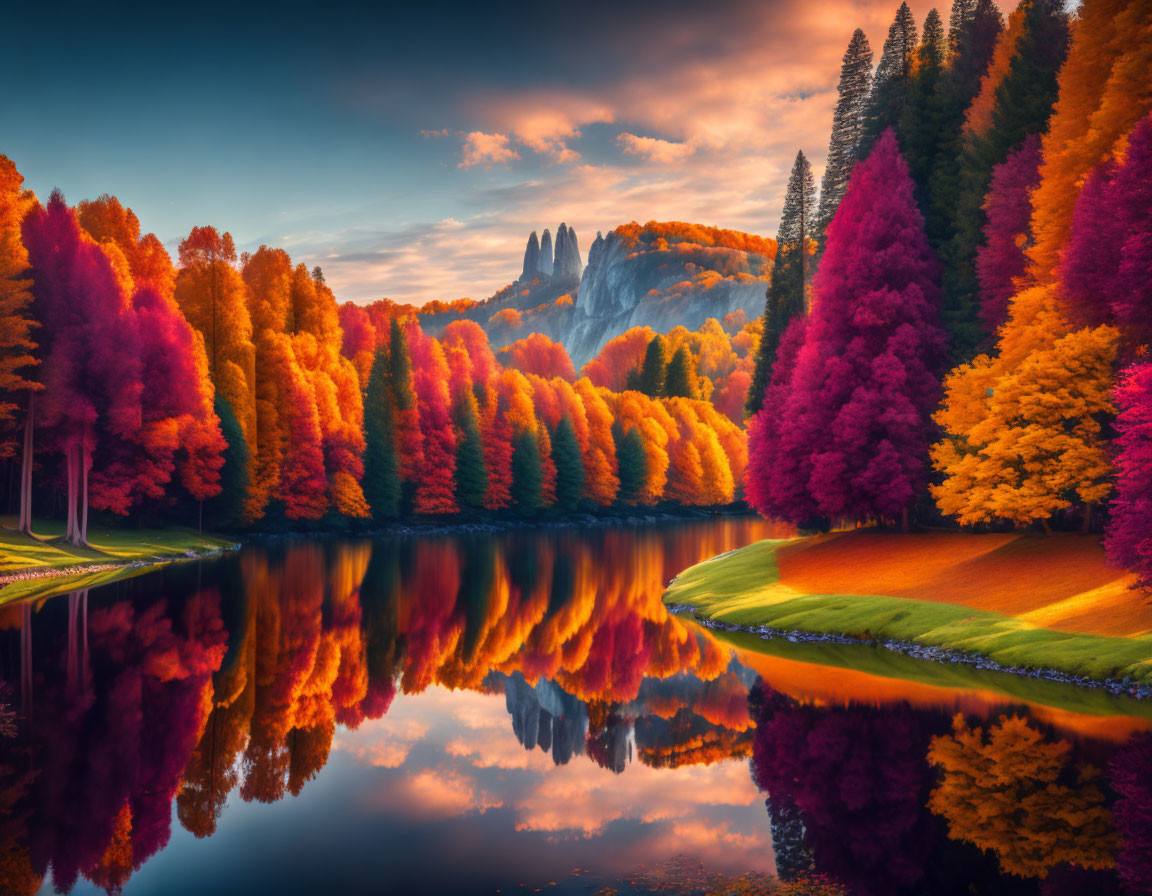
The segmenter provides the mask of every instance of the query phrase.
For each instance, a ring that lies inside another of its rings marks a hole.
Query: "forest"
[[[1102,530],[1110,557],[1152,585],[1152,294],[1147,274],[1152,255],[1152,10],[1141,0],[1087,0],[1071,13],[1058,0],[1025,0],[1006,17],[992,0],[954,0],[947,21],[934,9],[919,26],[901,3],[876,63],[866,34],[857,29],[844,55],[826,165],[819,191],[805,153],[796,154],[776,241],[688,224],[625,225],[619,233],[692,249],[740,239],[773,258],[763,320],[711,320],[699,331],[635,328],[612,341],[578,373],[563,346],[536,332],[495,353],[481,325],[462,319],[429,336],[411,305],[339,303],[323,276],[273,246],[238,254],[230,233],[196,226],[181,243],[175,260],[129,209],[108,194],[70,207],[58,192],[42,204],[6,157],[0,161],[0,438],[4,493],[22,532],[33,532],[33,515],[64,520],[66,541],[84,544],[90,512],[211,527],[342,526],[417,517],[539,516],[643,505],[721,506],[743,499],[767,517],[814,529],[846,524]]]
[[[857,30],[844,56],[828,160],[818,200],[810,166],[801,152],[792,170],[749,400],[747,499],[764,515],[817,529],[833,523],[946,524],[978,528],[1103,529],[1110,559],[1152,587],[1152,294],[1148,279],[1152,250],[1152,7],[1128,0],[1087,0],[1072,14],[1054,0],[1025,0],[1004,20],[994,2],[957,0],[947,27],[933,10],[919,31],[906,4],[898,9],[873,75],[869,41]]]

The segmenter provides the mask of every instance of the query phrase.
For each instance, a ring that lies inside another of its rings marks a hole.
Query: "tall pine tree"
[[[922,39],[917,51],[916,65],[897,131],[900,147],[907,161],[915,184],[920,207],[925,208],[929,181],[936,167],[945,134],[943,128],[946,106],[943,100],[943,82],[948,55],[948,45],[942,21],[936,9],[931,9],[925,20]]]
[[[585,484],[585,473],[578,440],[569,415],[565,414],[558,423],[552,438],[552,458],[556,467],[556,505],[559,510],[570,512],[577,509],[584,492]]]
[[[817,218],[820,233],[826,228],[845,192],[864,132],[864,121],[873,63],[872,49],[862,29],[856,29],[843,58],[826,166],[821,185]]]
[[[457,397],[454,410],[454,421],[459,431],[456,445],[455,494],[457,503],[462,510],[476,510],[482,507],[487,487],[487,477],[475,398],[471,390],[465,389]]]
[[[914,18],[906,2],[902,2],[890,27],[876,71],[873,77],[867,108],[864,139],[860,151],[862,156],[866,156],[877,138],[888,128],[897,126],[907,101],[912,81],[917,48],[917,30]]]
[[[669,362],[665,379],[664,393],[666,397],[698,398],[695,365],[691,354],[685,345],[681,345],[674,353],[672,358]]]
[[[616,499],[622,504],[635,504],[647,478],[647,459],[642,436],[637,428],[629,426],[626,430],[618,420],[612,427],[620,483]]]
[[[975,267],[976,254],[982,243],[986,217],[983,207],[992,172],[1026,136],[1043,132],[1057,96],[1057,76],[1068,49],[1068,18],[1058,0],[1025,0],[1024,27],[1006,76],[996,91],[991,127],[985,133],[968,135],[960,162],[960,183],[950,205],[954,231],[942,249],[944,298],[943,317],[952,342],[952,355],[957,362],[970,360],[989,334],[984,331],[979,316],[979,287]]]
[[[662,397],[665,393],[665,382],[667,362],[666,356],[665,339],[657,333],[649,342],[640,371],[638,383],[638,390],[651,397]]]
[[[767,291],[763,331],[756,357],[752,381],[749,389],[746,410],[749,417],[759,411],[770,376],[780,338],[794,315],[805,310],[808,283],[812,272],[808,244],[815,234],[816,192],[811,167],[801,150],[797,155],[789,180],[777,241],[777,252],[770,284]]]
[[[542,504],[543,475],[541,458],[536,436],[528,429],[523,429],[514,437],[511,464],[512,479],[510,492],[513,505],[523,514],[530,515],[539,509]]]

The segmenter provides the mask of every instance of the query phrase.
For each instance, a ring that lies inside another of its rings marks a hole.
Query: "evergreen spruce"
[[[560,420],[552,437],[552,458],[556,468],[556,505],[559,510],[569,512],[576,510],[584,493],[585,483],[585,473],[579,445],[574,428],[569,417],[565,415]]]
[[[487,488],[487,474],[475,403],[470,391],[458,398],[454,415],[460,433],[456,446],[456,471],[455,496],[457,503],[462,510],[475,510],[481,508]]]
[[[667,361],[666,356],[665,339],[657,333],[648,344],[637,382],[638,390],[651,397],[657,398],[665,395],[665,384]]]
[[[929,181],[936,168],[946,135],[943,126],[947,111],[943,93],[943,81],[949,46],[938,11],[932,8],[926,17],[922,39],[917,51],[917,62],[906,102],[897,129],[898,141],[915,183],[919,206],[923,209],[926,204]]]
[[[511,464],[512,479],[510,492],[513,505],[523,514],[529,515],[537,511],[541,506],[543,477],[541,459],[535,434],[525,428],[514,437]]]
[[[383,347],[378,347],[375,353],[364,395],[364,424],[365,446],[363,457],[364,465],[362,488],[374,519],[393,519],[398,516],[401,491],[393,423],[393,398],[391,386],[391,366],[389,354]]]
[[[686,346],[682,345],[676,350],[668,364],[665,380],[664,393],[667,397],[697,398],[695,365],[691,355]]]
[[[1003,18],[994,0],[976,0],[968,18],[958,14],[956,7],[967,0],[955,0],[949,34],[950,59],[939,83],[933,117],[938,134],[936,160],[929,175],[926,195],[923,180],[916,182],[928,239],[939,253],[954,233],[955,213],[961,186],[960,164],[966,142],[964,130],[965,113],[980,90],[981,80],[987,70],[1003,27]]]
[[[958,363],[972,359],[987,336],[979,319],[979,286],[975,270],[976,253],[982,244],[986,217],[982,206],[993,171],[1026,136],[1044,132],[1058,93],[1057,75],[1068,50],[1068,18],[1058,0],[1027,0],[1024,27],[1007,75],[997,90],[991,128],[984,135],[970,135],[960,161],[960,182],[951,209],[954,232],[942,250],[944,295],[943,320],[951,338],[953,359]]]
[[[221,432],[227,445],[224,455],[224,463],[220,470],[220,494],[204,503],[205,519],[212,528],[230,528],[241,524],[243,507],[249,484],[248,470],[249,450],[243,431],[228,401],[217,391],[214,401],[214,409],[220,422]]]
[[[948,52],[950,58],[954,58],[958,53],[967,31],[975,16],[977,0],[953,0],[950,14],[948,34]]]
[[[826,167],[821,184],[818,215],[818,230],[822,234],[845,193],[862,137],[873,62],[872,51],[866,36],[861,29],[857,28],[843,57]]]
[[[635,504],[637,496],[644,485],[647,475],[647,457],[642,438],[636,427],[630,427],[625,431],[618,421],[612,428],[618,469],[619,485],[617,500],[623,504]]]
[[[902,2],[891,26],[872,82],[866,115],[864,139],[860,148],[860,158],[866,157],[875,141],[887,128],[897,126],[907,103],[912,81],[917,45],[917,30],[914,18],[906,2]]]
[[[763,332],[756,357],[752,381],[747,397],[746,412],[749,417],[759,411],[770,376],[780,338],[794,315],[805,311],[808,279],[811,273],[807,244],[813,238],[816,207],[815,185],[810,166],[802,151],[798,152],[789,181],[777,241],[777,251],[770,284],[767,290]]]

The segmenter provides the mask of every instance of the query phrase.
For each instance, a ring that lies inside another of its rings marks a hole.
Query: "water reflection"
[[[294,893],[339,878],[344,892],[375,891],[384,873],[396,886],[447,892],[559,878],[555,892],[588,892],[587,868],[605,878],[688,851],[732,873],[777,870],[783,881],[822,875],[858,894],[1146,892],[1151,885],[1152,745],[1142,719],[1097,720],[991,697],[746,652],[666,613],[659,599],[669,578],[697,561],[774,533],[759,521],[734,519],[655,529],[263,545],[214,562],[174,567],[109,586],[0,609],[0,662],[5,700],[18,710],[13,737],[0,737],[0,892],[77,891],[251,892],[254,886]],[[281,832],[304,849],[271,865],[257,862],[264,833],[222,824],[272,802]],[[189,876],[178,857],[196,852],[202,864]],[[327,808],[295,811],[308,791]],[[372,847],[356,839],[368,830],[383,840]],[[458,862],[437,860],[450,841]]]

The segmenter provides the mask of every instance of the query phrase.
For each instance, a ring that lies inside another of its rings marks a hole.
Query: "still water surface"
[[[1152,893],[1152,738],[1145,708],[1099,695],[987,678],[960,679],[866,649],[724,641],[666,612],[659,597],[670,578],[700,559],[779,533],[758,520],[733,518],[656,527],[257,545],[220,559],[174,566],[96,589],[0,609],[0,671],[17,718],[14,736],[0,738],[0,892],[170,894],[701,892],[749,873],[793,879],[820,874],[856,895]]]

